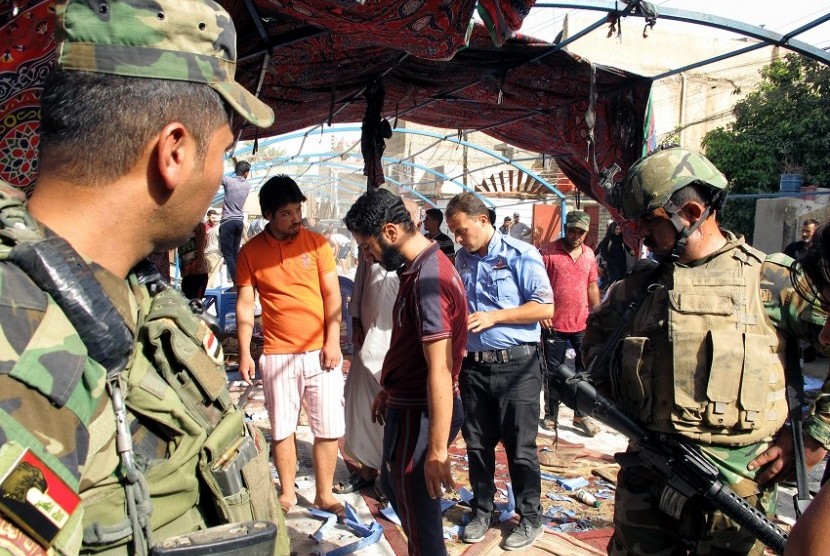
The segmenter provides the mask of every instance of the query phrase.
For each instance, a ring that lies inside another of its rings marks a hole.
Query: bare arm
[[[243,379],[250,384],[255,377],[255,363],[251,355],[250,347],[254,323],[254,288],[251,286],[240,286],[237,291],[236,314],[238,347],[239,357],[239,371]]]
[[[824,554],[830,544],[830,485],[825,484],[804,513],[796,522],[788,537],[784,552],[785,556],[796,556],[810,554]]]
[[[423,347],[428,366],[428,378],[427,387],[429,418],[429,435],[428,448],[424,470],[428,492],[431,498],[441,498],[443,491],[442,485],[451,489],[455,487],[451,472],[447,446],[451,424],[453,408],[453,391],[451,371],[452,361],[452,340],[448,338],[424,343]]]
[[[597,281],[589,282],[587,291],[589,310],[593,311],[596,306],[600,304],[600,293]]]
[[[468,318],[468,330],[477,333],[487,329],[497,324],[528,324],[551,319],[553,315],[553,303],[540,303],[536,301],[529,301],[520,306],[506,309],[472,313]]]
[[[337,272],[333,270],[320,276],[320,281],[325,320],[324,328],[324,344],[321,353],[321,365],[324,370],[330,370],[336,367],[342,360],[342,355],[340,347],[340,332],[342,312],[342,303]]]

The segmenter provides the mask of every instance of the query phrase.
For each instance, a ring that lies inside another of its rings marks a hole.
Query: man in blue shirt
[[[224,176],[221,181],[224,192],[224,200],[219,231],[219,244],[227,269],[229,277],[236,287],[236,263],[240,248],[244,225],[244,206],[251,187],[246,178],[250,170],[250,164],[246,161],[238,161],[235,166],[235,170],[233,176]]]
[[[504,550],[519,550],[532,544],[542,534],[540,497],[541,491],[540,472],[536,444],[542,382],[538,345],[540,338],[540,321],[553,317],[552,289],[539,252],[529,243],[501,234],[491,224],[486,206],[474,194],[464,193],[452,198],[445,211],[447,224],[462,248],[457,252],[455,264],[466,290],[469,316],[468,320],[467,355],[463,361],[459,384],[466,418],[462,431],[467,445],[470,479],[474,495],[472,502],[473,515],[461,538],[466,543],[481,542],[489,527],[494,504],[495,447],[500,440],[505,447],[517,512],[521,517],[520,523],[501,544]]]

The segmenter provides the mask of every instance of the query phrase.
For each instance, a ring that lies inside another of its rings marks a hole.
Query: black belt
[[[485,363],[489,364],[496,363],[505,363],[512,360],[524,358],[533,354],[536,350],[536,344],[524,344],[509,348],[497,350],[477,351],[467,353],[466,358],[477,363]]]

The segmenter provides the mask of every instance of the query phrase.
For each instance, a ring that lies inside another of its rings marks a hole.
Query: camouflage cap
[[[589,231],[590,225],[590,216],[588,213],[581,211],[572,211],[567,213],[566,220],[566,228],[577,228],[585,231]]]
[[[715,189],[724,189],[729,184],[723,174],[704,155],[682,148],[671,148],[655,152],[639,160],[632,165],[625,180],[616,186],[609,200],[616,208],[620,209],[627,220],[635,220],[656,209],[665,206],[673,193],[693,183],[701,183]]]
[[[133,77],[184,81],[208,84],[239,114],[256,126],[267,127],[274,122],[274,114],[270,108],[234,80],[236,65],[236,33],[230,15],[213,0],[56,0],[57,65],[64,70],[102,73]]]

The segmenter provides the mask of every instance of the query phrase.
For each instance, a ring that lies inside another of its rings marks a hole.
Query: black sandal
[[[359,471],[354,471],[345,482],[340,482],[333,487],[333,492],[337,494],[349,494],[374,484],[374,479],[365,478]]]

